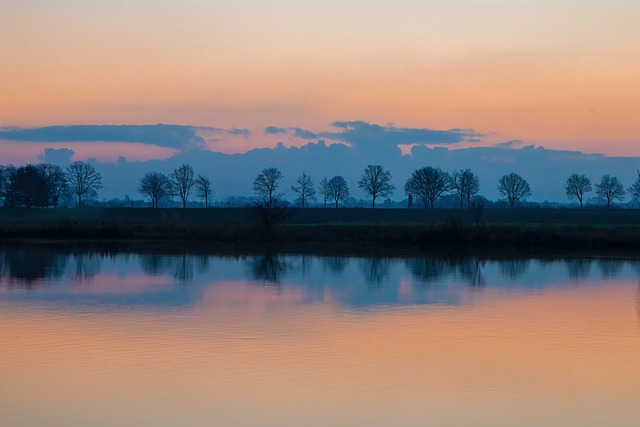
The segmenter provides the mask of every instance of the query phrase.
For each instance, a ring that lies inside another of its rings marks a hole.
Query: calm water
[[[59,253],[33,249],[0,252],[0,426],[473,426],[637,426],[640,421],[640,322],[638,312],[639,262],[626,260],[561,260],[455,261],[429,258],[364,258],[269,255],[234,257],[120,253]]]

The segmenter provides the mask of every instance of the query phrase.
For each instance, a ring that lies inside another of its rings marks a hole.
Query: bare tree
[[[622,201],[626,194],[622,183],[617,177],[608,175],[603,176],[599,184],[596,184],[596,194],[600,197],[605,199],[607,203],[607,208],[610,208],[611,204],[614,200]]]
[[[253,185],[253,189],[256,194],[264,198],[267,203],[267,208],[275,207],[276,201],[281,196],[276,193],[280,180],[284,177],[281,171],[275,167],[271,167],[269,168],[265,168],[254,180]]]
[[[304,208],[307,201],[316,200],[316,193],[314,185],[312,180],[310,176],[303,173],[296,181],[296,185],[291,186],[291,188],[298,196],[297,200],[302,208]]]
[[[363,175],[358,183],[358,187],[364,190],[369,195],[372,197],[372,208],[375,208],[375,202],[378,197],[389,197],[395,189],[395,187],[391,182],[392,176],[390,172],[379,165],[368,165],[365,169]]]
[[[171,196],[173,192],[172,188],[172,184],[169,178],[163,174],[158,172],[148,172],[141,178],[138,190],[139,193],[151,198],[152,206],[153,208],[157,208],[159,204],[159,201],[167,197]]]
[[[213,184],[211,179],[207,177],[202,175],[198,175],[195,180],[195,185],[196,195],[200,198],[204,200],[205,204],[205,208],[209,208],[209,201],[213,194],[213,190],[212,186]]]
[[[458,170],[453,172],[450,177],[450,188],[456,192],[460,199],[460,207],[464,208],[464,201],[466,200],[468,209],[470,206],[471,198],[477,194],[480,188],[479,179],[469,168],[464,170]]]
[[[326,208],[327,204],[327,200],[329,199],[330,195],[328,183],[328,179],[325,177],[320,181],[319,188],[320,194],[322,195],[323,199],[323,207]]]
[[[82,207],[84,199],[93,192],[96,192],[103,187],[101,174],[88,162],[76,161],[67,166],[66,170],[67,180],[72,191],[77,197],[78,203],[78,207]]]
[[[578,200],[581,210],[583,207],[583,197],[585,193],[592,191],[592,187],[590,179],[584,174],[580,175],[573,173],[567,180],[565,184],[565,189],[568,200]]]
[[[180,197],[183,207],[186,208],[187,199],[195,183],[194,170],[190,165],[184,164],[173,170],[169,176],[170,181],[171,181],[174,194]]]
[[[335,203],[335,207],[338,208],[339,201],[345,202],[348,198],[350,194],[349,191],[348,186],[345,180],[342,176],[334,176],[328,183],[327,185],[329,196]]]
[[[450,191],[450,178],[448,174],[439,168],[429,167],[423,167],[413,172],[412,176],[408,179],[405,185],[405,192],[409,195],[416,195],[422,199],[424,207],[430,206],[433,209],[435,200],[444,193]]]
[[[516,173],[513,172],[503,176],[499,179],[498,188],[499,193],[506,198],[511,209],[518,201],[523,200],[532,195],[529,185],[526,180]]]
[[[471,203],[468,208],[471,213],[474,220],[474,225],[478,226],[483,216],[485,207],[485,199],[481,197],[476,197]]]
[[[637,175],[636,179],[633,184],[631,184],[627,191],[629,192],[632,198],[639,202],[640,202],[640,170],[637,170]]]

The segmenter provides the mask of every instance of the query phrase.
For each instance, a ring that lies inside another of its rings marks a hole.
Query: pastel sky
[[[440,129],[472,129],[484,136],[479,141],[462,143],[457,146],[488,145],[511,140],[553,148],[631,156],[640,156],[640,2],[627,0],[333,0],[313,1],[291,0],[3,0],[0,4],[0,127],[33,127],[87,124],[146,124],[165,123],[218,128],[262,129],[268,126],[298,127],[320,133],[336,121],[357,120],[413,128]],[[229,153],[242,152],[254,147],[276,145],[278,138],[259,131],[248,137],[220,139],[210,148]],[[30,144],[14,144],[10,146],[15,153]],[[96,156],[106,149],[96,143]],[[91,152],[91,148],[75,148],[76,152]],[[301,139],[284,145],[306,143]]]

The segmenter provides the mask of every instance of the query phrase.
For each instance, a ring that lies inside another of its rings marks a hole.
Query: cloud
[[[424,128],[401,128],[390,125],[383,126],[362,121],[336,121],[332,125],[342,131],[338,132],[323,132],[318,135],[326,138],[346,142],[358,148],[381,147],[396,147],[400,145],[418,144],[441,145],[449,145],[476,139],[483,135],[474,130],[470,129],[435,130]]]
[[[48,163],[59,165],[65,165],[70,163],[71,159],[75,153],[73,150],[66,148],[55,149],[53,148],[45,148],[43,152],[39,156],[38,154],[38,159],[43,162]]]
[[[251,135],[251,131],[248,129],[243,128],[241,129],[236,128],[232,128],[230,129],[216,129],[219,131],[223,133],[227,133],[231,135],[248,137]],[[211,128],[205,128],[208,129],[213,129]]]
[[[268,126],[264,128],[264,132],[267,134],[282,134],[287,132],[287,128],[283,128],[274,126]]]
[[[493,146],[500,148],[517,148],[523,146],[525,143],[525,141],[517,139],[518,140],[512,140],[499,143],[497,143]]]
[[[250,132],[246,129],[225,129],[163,124],[155,125],[87,125],[55,126],[36,128],[6,128],[0,129],[0,140],[25,141],[43,143],[76,142],[116,142],[139,143],[181,150],[196,148],[202,148],[206,140],[199,134],[204,132],[221,133],[249,136]]]
[[[296,137],[297,138],[305,139],[309,140],[317,138],[317,134],[309,130],[298,127],[287,127],[289,128],[282,127],[272,126],[268,126],[264,128],[265,134],[277,135],[284,134]]]

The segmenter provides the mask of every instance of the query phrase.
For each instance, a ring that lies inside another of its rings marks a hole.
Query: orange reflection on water
[[[636,283],[586,284],[570,289],[553,289],[534,294],[506,293],[487,289],[474,295],[474,304],[460,307],[428,306],[346,309],[330,303],[304,303],[301,292],[237,282],[208,287],[196,307],[155,311],[134,309],[85,313],[81,310],[1,309],[0,414],[12,421],[26,420],[30,426],[110,425],[163,426],[183,425],[294,426],[358,425],[535,426],[544,425],[635,426],[638,413],[635,394],[640,384],[638,323],[635,309]]]

